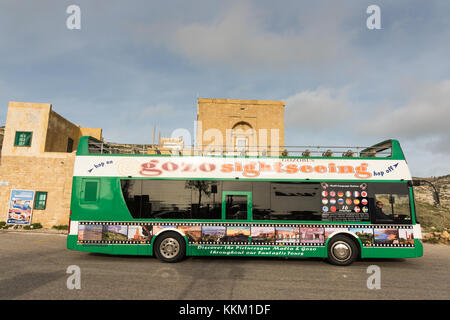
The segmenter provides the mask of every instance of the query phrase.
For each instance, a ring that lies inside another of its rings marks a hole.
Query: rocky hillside
[[[428,178],[413,178],[418,179],[427,180],[434,184],[439,193],[440,205],[435,205],[433,197],[433,191],[431,186],[425,185],[418,187],[414,187],[415,201],[417,209],[417,213],[418,219],[422,227],[424,234],[424,240],[427,240],[431,242],[438,242],[450,243],[450,238],[449,234],[450,230],[450,175],[445,175],[447,176]]]

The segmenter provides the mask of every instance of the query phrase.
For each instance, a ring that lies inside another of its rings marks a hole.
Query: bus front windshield
[[[375,206],[374,211],[375,219],[377,223],[407,223],[411,222],[411,215],[409,195],[405,194],[397,194],[379,193],[375,193]]]

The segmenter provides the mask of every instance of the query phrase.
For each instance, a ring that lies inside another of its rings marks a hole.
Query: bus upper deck
[[[109,154],[112,155],[124,154],[145,156],[152,155],[207,156],[227,156],[250,157],[263,157],[272,156],[277,157],[332,158],[377,158],[399,160],[404,160],[405,158],[399,142],[396,140],[388,140],[381,142],[369,147],[353,146],[263,146],[246,146],[243,149],[238,146],[220,145],[209,144],[197,146],[191,145],[181,149],[179,145],[165,146],[155,145],[106,143],[91,137],[85,136],[80,139],[77,151],[77,155]]]

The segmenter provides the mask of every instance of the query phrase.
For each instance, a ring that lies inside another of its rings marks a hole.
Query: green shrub
[[[24,225],[23,228],[24,230],[28,230],[41,229],[42,227],[43,226],[39,223],[34,223],[30,225]]]
[[[39,223],[33,223],[32,225],[31,223],[32,229],[40,229],[44,227]]]
[[[68,225],[55,225],[51,228],[58,230],[68,230],[69,226],[68,228]]]
[[[7,229],[11,227],[13,226],[11,225],[6,224],[6,222],[4,221],[0,221],[0,229]]]

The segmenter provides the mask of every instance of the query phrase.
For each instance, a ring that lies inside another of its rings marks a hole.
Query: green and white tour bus
[[[142,149],[126,154],[90,137],[81,137],[74,165],[69,234],[67,240],[67,248],[74,250],[119,255],[153,255],[165,262],[175,262],[189,256],[302,257],[321,257],[336,265],[348,265],[357,259],[372,258],[405,258],[422,257],[421,230],[416,214],[412,178],[399,142],[395,140],[388,140],[373,146],[339,153],[330,148],[312,147],[308,150],[283,152],[282,156],[206,155],[191,153],[162,154]]]

